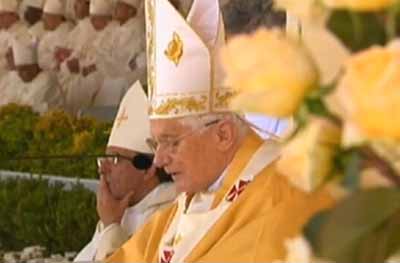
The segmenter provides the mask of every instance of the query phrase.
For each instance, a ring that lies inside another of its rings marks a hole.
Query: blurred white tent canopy
[[[246,113],[245,118],[252,124],[261,130],[254,129],[262,138],[266,139],[272,137],[267,133],[271,133],[275,135],[280,138],[284,138],[289,134],[292,129],[293,125],[293,119],[285,119],[270,117],[262,114],[252,113]]]

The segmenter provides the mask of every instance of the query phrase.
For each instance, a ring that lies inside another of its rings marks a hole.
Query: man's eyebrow
[[[159,137],[159,139],[172,139],[178,137],[179,135],[175,133],[163,133],[165,134],[161,134]]]

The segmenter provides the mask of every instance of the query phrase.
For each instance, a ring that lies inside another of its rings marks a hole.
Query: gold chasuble
[[[219,208],[222,202],[231,202],[230,206],[219,216],[204,235],[200,236],[199,240],[180,262],[270,262],[284,259],[286,255],[285,240],[299,235],[308,219],[317,212],[328,207],[333,204],[333,200],[328,193],[323,191],[307,194],[295,188],[282,176],[275,170],[275,161],[263,167],[245,187],[235,188],[235,183],[241,175],[260,147],[276,147],[276,143],[272,142],[266,145],[255,133],[251,133],[245,140],[228,167],[221,186],[214,194],[213,202],[210,211],[204,212],[206,214]],[[175,218],[186,212],[179,208],[179,201],[170,207],[159,212],[121,248],[108,258],[106,262],[172,262],[173,254],[160,255],[159,251],[162,251],[163,241]],[[209,220],[204,219],[196,228],[203,229]],[[191,243],[190,236],[179,241]],[[270,158],[269,156],[265,156],[265,160]]]

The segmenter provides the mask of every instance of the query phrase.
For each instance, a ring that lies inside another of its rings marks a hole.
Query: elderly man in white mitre
[[[63,105],[63,94],[55,76],[49,72],[43,71],[38,64],[36,44],[25,40],[27,39],[13,39],[12,49],[16,68],[19,77],[14,85],[18,88],[19,95],[16,103],[31,106],[36,112],[43,113],[50,109],[64,106]]]
[[[65,36],[69,33],[73,26],[70,22],[65,19],[65,0],[47,0],[44,7],[43,14],[43,19],[45,27],[46,32],[40,41],[38,49],[39,65],[43,70],[54,71],[58,71],[59,66],[58,61],[56,58],[56,49],[63,44],[65,40]]]
[[[154,156],[144,140],[150,135],[148,112],[148,102],[139,81],[130,88],[122,101],[112,129],[106,151],[107,157],[99,159],[98,163],[101,180],[97,198],[97,208],[100,220],[92,240],[78,255],[74,261],[100,261],[119,247],[146,222],[154,213],[172,202],[176,196],[176,189],[169,175],[165,174],[162,169],[158,169],[152,164]]]
[[[20,20],[18,12],[18,1],[14,0],[0,0],[0,76],[6,72],[7,63],[5,55],[9,46],[14,38],[23,38],[21,37],[29,38],[30,36],[27,26]]]
[[[148,141],[155,151],[155,163],[171,174],[181,195],[173,206],[158,213],[126,243],[105,261],[115,262],[270,262],[283,260],[286,256],[285,239],[299,234],[307,220],[316,213],[330,206],[333,202],[329,192],[324,189],[310,195],[294,187],[275,167],[280,155],[280,144],[273,140],[263,141],[241,116],[229,110],[228,103],[233,94],[231,90],[223,85],[223,76],[218,63],[218,54],[224,43],[224,28],[218,0],[195,0],[187,17],[181,16],[167,0],[149,0],[146,7],[147,13],[146,20],[149,50],[148,59],[149,90],[151,99],[150,116],[151,137]]]

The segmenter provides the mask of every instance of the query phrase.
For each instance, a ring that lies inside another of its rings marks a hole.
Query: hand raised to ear
[[[129,192],[122,200],[119,200],[114,197],[113,196],[109,188],[109,186],[105,179],[103,175],[100,178],[100,183],[99,188],[97,192],[97,211],[101,221],[105,227],[114,223],[120,224],[125,211],[128,207],[134,195],[134,191]]]

